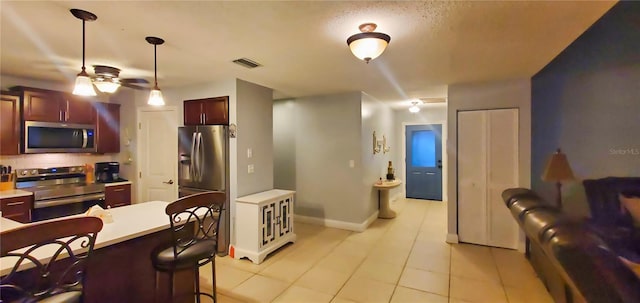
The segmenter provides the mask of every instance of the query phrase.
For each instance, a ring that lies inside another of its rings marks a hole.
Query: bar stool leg
[[[216,279],[215,260],[215,255],[212,261],[211,260],[212,272],[212,287],[213,291],[212,296],[213,294],[213,299],[214,303],[217,303],[217,298]]]
[[[196,302],[199,303],[200,303],[200,289],[199,280],[200,282],[199,275],[199,267],[197,263],[196,262],[194,270],[195,280],[195,284]]]

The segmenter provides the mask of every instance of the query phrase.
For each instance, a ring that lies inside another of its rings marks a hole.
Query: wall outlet
[[[349,160],[349,166],[350,168],[354,168],[355,166],[355,161],[353,160]]]
[[[254,172],[254,166],[253,164],[249,164],[248,167],[248,174],[253,174]]]

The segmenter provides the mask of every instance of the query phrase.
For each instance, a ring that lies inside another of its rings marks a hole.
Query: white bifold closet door
[[[499,109],[497,110],[487,110],[465,111],[458,112],[458,152],[457,156],[458,176],[458,235],[461,242],[516,249],[518,245],[519,230],[517,224],[504,204],[500,194],[506,189],[519,186],[518,175],[518,109]]]

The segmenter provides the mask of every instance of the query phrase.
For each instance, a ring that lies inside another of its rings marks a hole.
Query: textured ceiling
[[[77,8],[91,11],[99,17],[97,21],[87,23],[86,60],[89,72],[93,73],[91,65],[110,65],[122,69],[121,77],[143,77],[153,81],[153,47],[144,40],[146,35],[165,38],[166,43],[158,47],[158,75],[161,88],[177,87],[235,77],[275,89],[277,97],[291,97],[355,91],[364,91],[382,101],[401,103],[410,98],[445,97],[447,84],[488,81],[513,78],[529,78],[542,68],[608,10],[616,2],[486,1],[448,1],[426,2],[419,1],[381,2],[359,1],[88,1],[2,1],[1,6],[0,70],[2,74],[36,79],[72,82],[81,65],[81,21],[72,16],[68,9]],[[346,38],[358,31],[358,24],[375,21],[379,31],[391,35],[390,45],[382,56],[366,64],[353,56],[346,45]],[[230,62],[239,57],[247,57],[264,65],[250,70]]]

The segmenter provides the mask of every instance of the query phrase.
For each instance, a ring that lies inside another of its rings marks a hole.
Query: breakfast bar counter
[[[164,210],[169,202],[157,201],[153,201],[109,209],[113,222],[104,224],[103,228],[98,234],[86,279],[86,285],[85,302],[153,302],[156,282],[156,277],[161,285],[169,285],[169,275],[158,272],[157,276],[150,259],[152,250],[157,246],[163,244],[170,244],[172,238],[170,228],[169,219]],[[177,272],[174,277],[174,302],[193,302],[193,271]],[[0,218],[0,231],[5,231],[26,225],[4,218]],[[163,286],[157,302],[168,302],[169,288]],[[7,264],[3,262],[0,266],[0,275],[5,275],[10,271],[12,264]],[[48,260],[49,256],[37,256],[41,260]]]

